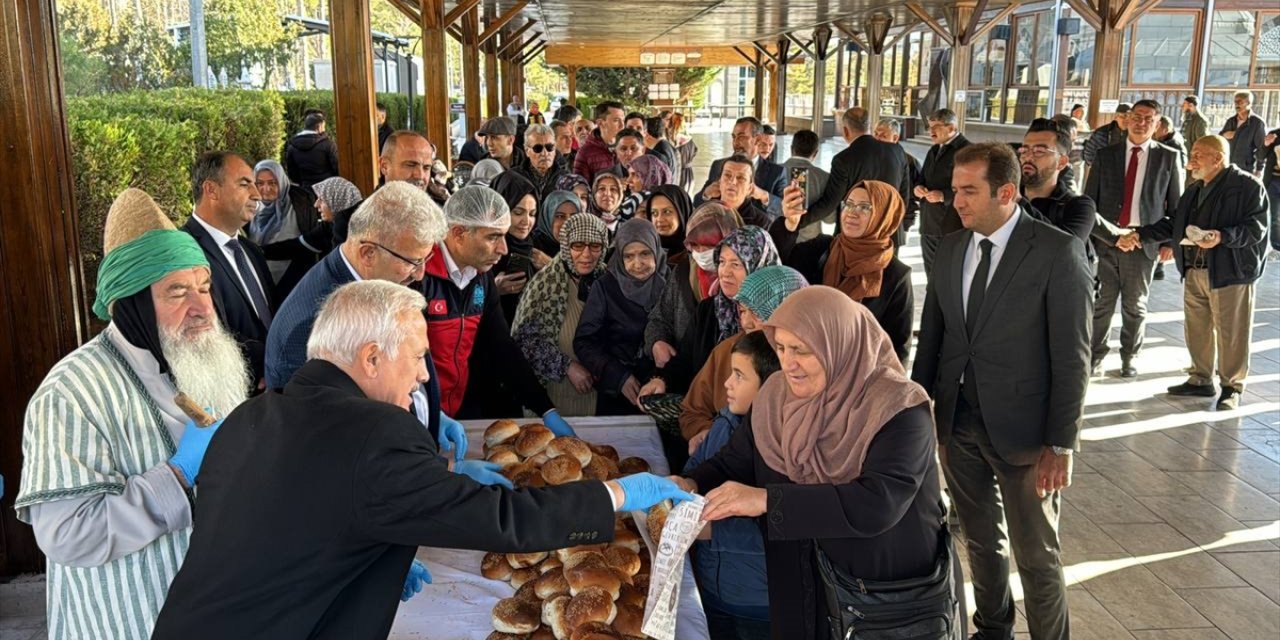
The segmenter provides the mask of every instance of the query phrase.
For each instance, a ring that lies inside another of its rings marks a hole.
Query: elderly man
[[[535,187],[538,204],[551,192],[555,190],[557,181],[564,174],[555,131],[552,127],[544,124],[530,124],[524,134],[525,153],[527,160],[523,165],[515,168],[515,172],[529,180]]]
[[[758,201],[775,217],[781,213],[781,197],[788,180],[781,166],[773,163],[760,156],[758,142],[763,126],[759,120],[753,117],[743,117],[736,121],[732,131],[732,140],[733,156],[744,156],[751,164],[753,179],[748,197]],[[720,199],[719,184],[723,168],[730,158],[722,158],[713,162],[709,170],[707,182],[694,198],[695,206],[707,200]]]
[[[800,223],[800,228],[823,222],[833,222],[839,227],[838,213],[852,187],[863,180],[877,180],[897,187],[904,202],[910,202],[912,185],[905,152],[900,145],[882,142],[873,136],[868,111],[860,107],[853,107],[846,110],[841,118],[842,137],[849,145],[833,158],[830,167],[830,178],[820,197],[810,205]]]
[[[903,149],[906,160],[907,178],[913,189],[915,184],[920,181],[921,169],[921,162],[901,147],[901,122],[895,118],[882,118],[876,124],[873,135],[876,140],[890,144],[896,145]],[[920,199],[912,193],[906,201],[906,211],[899,229],[894,237],[895,251],[906,242],[907,231],[912,227],[919,216],[920,206]]]
[[[617,162],[612,149],[617,135],[624,127],[624,108],[621,103],[614,101],[604,101],[594,106],[593,116],[596,127],[594,131],[590,131],[590,123],[579,122],[575,127],[575,132],[586,131],[579,143],[578,153],[573,166],[573,172],[584,177],[592,185],[597,173],[611,170]]]
[[[435,445],[407,411],[411,392],[427,380],[423,359],[430,346],[422,312],[429,303],[417,292],[390,282],[368,281],[343,285],[324,304],[307,345],[309,361],[281,392],[266,393],[232,414],[210,451],[196,516],[201,525],[156,626],[154,638],[187,640],[239,638],[383,638],[390,632],[398,601],[422,586],[401,587],[412,566],[424,582],[430,577],[413,559],[419,545],[522,553],[611,540],[616,510],[644,509],[664,499],[690,499],[669,480],[643,473],[607,482],[577,482],[549,488],[512,491],[475,482],[474,478],[497,479],[499,465],[478,460],[451,462],[438,456]]]
[[[1227,120],[1219,133],[1230,143],[1230,163],[1260,178],[1266,161],[1267,146],[1265,142],[1267,126],[1263,119],[1251,110],[1253,95],[1250,90],[1237,91],[1234,97],[1236,116]]]
[[[422,278],[426,262],[445,233],[444,214],[422,191],[402,182],[393,182],[378,190],[360,206],[352,218],[348,239],[307,274],[281,308],[277,320],[267,338],[267,387],[281,390],[306,361],[306,346],[321,304],[326,297],[341,285],[354,281],[383,280],[408,285]],[[425,362],[433,380],[415,394],[414,412],[447,449],[454,444],[459,455],[465,452],[466,444],[459,425],[442,412],[433,359],[429,354]]]
[[[521,405],[542,417],[545,424],[559,435],[572,434],[572,429],[559,415],[510,332],[491,269],[507,252],[505,236],[511,225],[510,208],[497,193],[483,186],[470,186],[457,190],[443,209],[449,230],[427,262],[421,286],[428,303],[425,312],[430,341],[449,350],[438,364],[442,409],[449,415],[472,418],[500,418],[518,414]]]
[[[928,117],[929,134],[933,144],[925,158],[918,181],[914,185],[912,193],[920,202],[920,241],[926,277],[931,275],[937,250],[943,236],[964,228],[960,218],[953,204],[954,192],[950,185],[956,152],[971,144],[958,129],[958,115],[949,109],[939,109]]]
[[[17,517],[31,525],[47,561],[49,639],[142,640],[149,638],[157,615],[186,552],[193,520],[189,494],[198,477],[204,452],[218,425],[198,429],[174,401],[180,391],[217,418],[228,414],[247,397],[249,371],[234,339],[219,326],[212,299],[209,261],[191,236],[175,229],[148,194],[129,188],[116,199],[108,214],[94,313],[109,323],[105,330],[59,362],[32,396],[25,415],[21,491],[16,500]]]
[[[383,146],[379,159],[379,170],[384,183],[399,182],[406,182],[429,193],[438,200],[431,179],[432,167],[435,161],[436,151],[434,145],[421,133],[409,130],[399,130],[392,134]],[[341,244],[347,238],[350,219],[359,207],[359,203],[342,211],[335,212],[333,223],[334,246]]]
[[[1190,166],[1195,183],[1183,194],[1174,213],[1150,224],[1139,227],[1117,243],[1125,251],[1141,250],[1144,242],[1177,240],[1180,244],[1174,254],[1176,265],[1184,280],[1184,323],[1186,342],[1192,361],[1187,382],[1168,388],[1170,395],[1214,397],[1215,392],[1212,380],[1215,362],[1221,390],[1216,407],[1221,410],[1236,409],[1248,373],[1256,283],[1265,269],[1268,227],[1268,205],[1262,185],[1247,171],[1228,162],[1230,145],[1224,137],[1213,135],[1203,137],[1193,145]]]
[[[716,200],[738,213],[744,224],[767,228],[772,221],[772,217],[759,200],[752,197],[758,187],[753,185],[753,162],[746,156],[737,154],[721,161],[721,169],[715,186],[718,193]]]

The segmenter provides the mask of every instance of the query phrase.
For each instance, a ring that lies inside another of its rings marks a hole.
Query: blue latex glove
[[[422,590],[423,586],[432,582],[432,578],[427,568],[419,560],[414,560],[405,581],[402,589],[401,600],[403,602],[407,601]]]
[[[440,426],[438,442],[441,452],[454,451],[455,462],[462,462],[468,447],[468,442],[464,427],[461,423],[447,416],[442,410],[439,415]]]
[[[668,479],[648,473],[638,473],[615,480],[625,493],[624,501],[619,511],[624,512],[646,510],[664,500],[669,499],[673,500],[675,504],[688,500],[692,500],[693,496]]]
[[[481,460],[464,460],[455,463],[454,472],[469,477],[482,485],[495,485],[502,486],[508,489],[514,489],[512,482],[499,472],[503,465]]]
[[[169,463],[178,468],[182,473],[188,486],[195,487],[203,459],[211,440],[222,424],[221,420],[208,427],[197,427],[194,422],[189,420],[186,425],[183,435],[179,443],[175,454],[169,459]]]
[[[543,424],[547,427],[557,436],[576,436],[576,434],[570,425],[561,417],[556,409],[552,409],[543,415]]]

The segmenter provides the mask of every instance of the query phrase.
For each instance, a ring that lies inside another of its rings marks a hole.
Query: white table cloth
[[[416,557],[427,565],[434,581],[409,602],[400,605],[390,637],[394,640],[424,639],[439,640],[484,640],[492,632],[491,611],[498,600],[514,595],[514,591],[507,582],[484,579],[479,573],[483,552],[422,547]],[[636,456],[648,460],[654,474],[667,475],[669,471],[656,427],[650,418],[643,416],[597,418],[568,418],[569,422],[583,439],[595,444],[607,444],[615,447],[621,457]],[[705,640],[709,638],[705,616],[694,580],[690,562],[686,562],[681,591],[676,637],[680,640]],[[493,421],[463,421],[469,436],[468,458],[480,457],[483,443],[482,433]],[[519,419],[521,423],[536,421],[531,419]]]

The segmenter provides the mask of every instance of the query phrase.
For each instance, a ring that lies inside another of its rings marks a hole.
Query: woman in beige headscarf
[[[812,640],[830,637],[823,587],[815,560],[818,547],[842,574],[876,582],[929,576],[939,556],[943,516],[936,465],[934,427],[925,389],[909,380],[887,337],[870,312],[839,289],[813,285],[789,295],[763,329],[779,354],[782,370],[765,382],[749,415],[720,453],[681,479],[683,488],[707,495],[703,519],[709,522],[733,516],[763,517],[773,638]]]

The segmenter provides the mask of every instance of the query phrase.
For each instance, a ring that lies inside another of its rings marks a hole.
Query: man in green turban
[[[210,269],[203,252],[190,235],[176,229],[146,192],[129,188],[116,199],[108,213],[94,312],[110,323],[104,331],[57,363],[31,398],[25,414],[22,476],[16,506],[19,519],[30,524],[47,559],[49,639],[127,640],[149,638],[170,584],[186,554],[192,523],[192,497],[205,451],[222,418],[245,399],[250,373],[235,341],[219,325],[210,294]],[[208,427],[198,427],[174,401],[180,391],[219,421]]]

